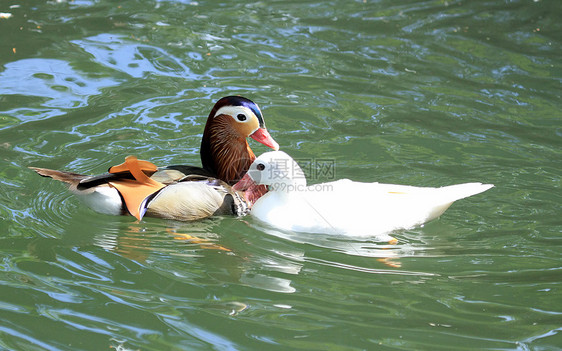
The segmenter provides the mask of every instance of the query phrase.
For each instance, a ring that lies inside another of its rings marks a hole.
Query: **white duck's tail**
[[[485,191],[493,187],[493,184],[471,183],[465,183],[463,184],[459,184],[438,188],[434,188],[436,191],[435,196],[432,200],[433,204],[430,208],[424,222],[437,218],[442,214],[456,201]]]
[[[474,182],[476,183],[468,183],[446,186],[439,188],[440,191],[443,197],[444,202],[453,202],[457,200],[481,193],[493,187],[493,184],[484,184]]]

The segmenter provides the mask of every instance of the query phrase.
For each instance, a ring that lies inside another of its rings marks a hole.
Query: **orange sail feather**
[[[111,186],[118,190],[122,197],[130,214],[141,220],[147,208],[142,208],[146,198],[165,187],[165,185],[147,176],[146,171],[153,173],[157,171],[157,166],[147,161],[139,160],[134,156],[127,156],[124,163],[110,168],[109,173],[115,173],[129,171],[135,179],[133,180],[127,179],[117,180],[109,182]]]

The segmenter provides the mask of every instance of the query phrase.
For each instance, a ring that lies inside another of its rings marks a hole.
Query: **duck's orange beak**
[[[256,185],[256,184],[252,178],[250,177],[248,173],[246,173],[243,177],[243,178],[238,181],[232,188],[237,191],[245,191],[251,187]]]
[[[279,145],[271,136],[268,131],[264,128],[258,128],[254,133],[250,135],[251,138],[263,144],[264,145],[269,147],[276,151],[280,150],[279,149]]]

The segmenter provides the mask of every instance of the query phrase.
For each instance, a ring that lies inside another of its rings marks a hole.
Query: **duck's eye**
[[[245,121],[247,118],[245,114],[240,113],[240,114],[237,115],[237,119],[240,121]]]
[[[259,163],[260,164],[257,164],[256,168],[258,169],[256,170],[263,171],[265,169],[265,165],[263,163]]]

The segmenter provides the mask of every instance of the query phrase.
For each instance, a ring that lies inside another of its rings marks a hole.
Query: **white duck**
[[[269,185],[269,192],[258,200],[251,209],[251,215],[266,223],[279,229],[300,232],[339,234],[354,236],[371,236],[381,240],[397,242],[389,233],[395,230],[411,228],[439,217],[454,201],[477,194],[492,188],[493,184],[468,183],[435,188],[388,184],[355,182],[347,179],[307,186],[305,175],[297,163],[287,153],[280,151],[266,152],[254,160],[244,177],[233,188],[237,190],[242,190],[254,184]]]

